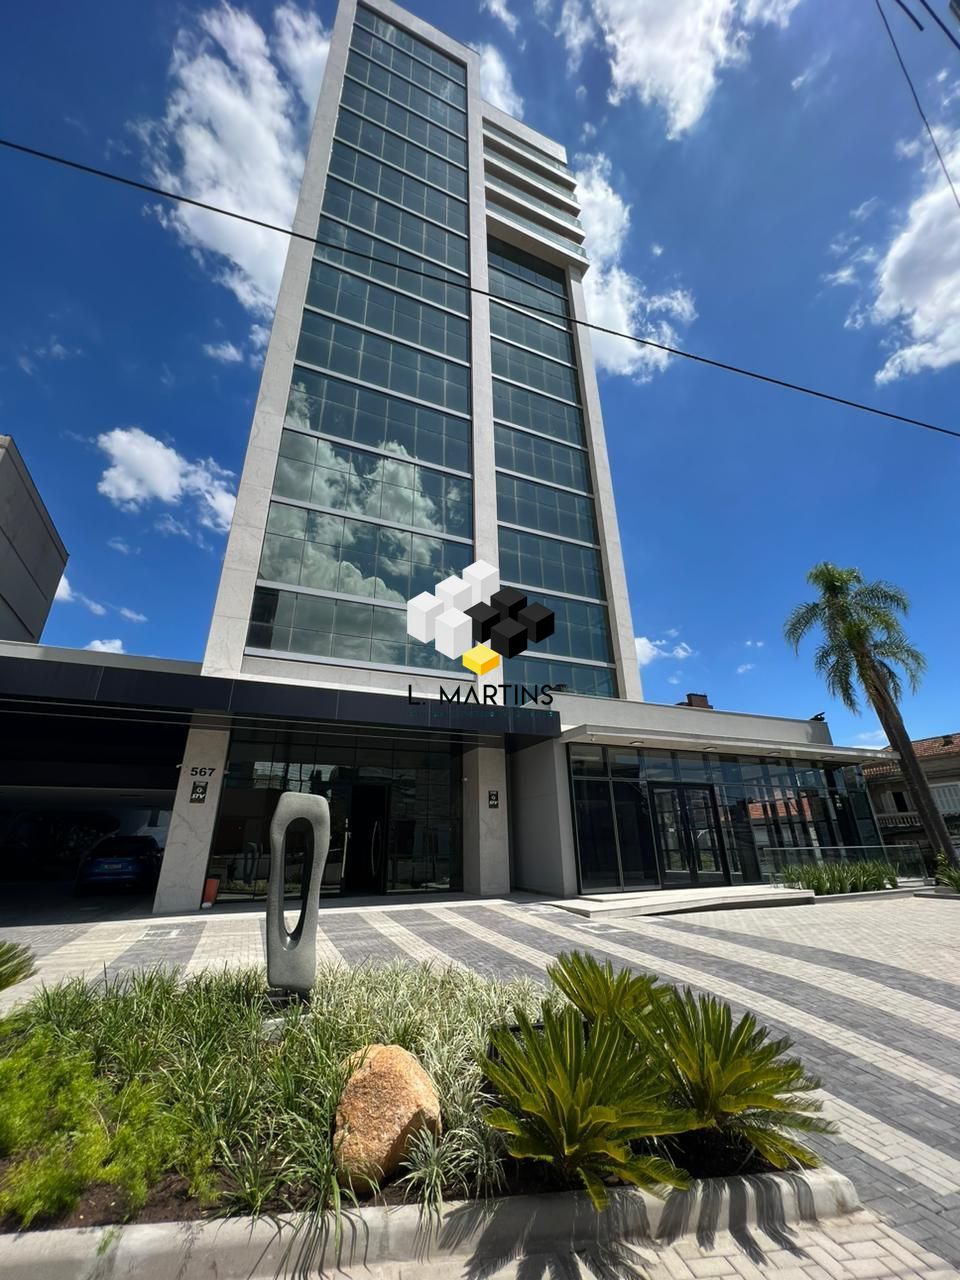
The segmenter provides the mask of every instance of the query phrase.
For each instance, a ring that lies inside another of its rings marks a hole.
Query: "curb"
[[[832,903],[866,901],[907,897],[919,896],[916,884],[909,886],[883,890],[823,895],[815,895],[814,902],[818,905]]]
[[[0,1236],[0,1280],[167,1280],[274,1280],[285,1276],[303,1278],[340,1267],[443,1260],[470,1262],[472,1271],[492,1272],[509,1261],[540,1253],[573,1252],[623,1241],[672,1244],[685,1235],[707,1250],[718,1231],[728,1231],[749,1246],[755,1228],[778,1242],[789,1238],[791,1225],[845,1216],[861,1208],[856,1190],[847,1177],[827,1168],[814,1171],[713,1179],[695,1183],[688,1191],[671,1193],[665,1201],[635,1189],[613,1189],[607,1210],[597,1215],[584,1193],[574,1192],[447,1204],[439,1220],[422,1219],[417,1206],[368,1207],[343,1214],[339,1246],[329,1218],[315,1226],[248,1218],[20,1233]]]

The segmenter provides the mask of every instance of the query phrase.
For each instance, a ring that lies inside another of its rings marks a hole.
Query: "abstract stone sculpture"
[[[285,791],[280,797],[270,825],[271,862],[268,889],[266,925],[267,977],[269,986],[309,995],[316,977],[318,913],[321,884],[329,850],[330,834],[329,804],[324,797]],[[284,912],[284,892],[286,875],[287,837],[290,825],[297,820],[307,820],[312,830],[312,852],[304,861],[301,891],[300,913],[293,931],[287,929]]]

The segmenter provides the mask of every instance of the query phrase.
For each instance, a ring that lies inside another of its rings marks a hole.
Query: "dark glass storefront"
[[[331,842],[322,891],[327,896],[458,890],[462,884],[461,795],[461,747],[442,735],[422,734],[411,740],[392,738],[388,732],[315,734],[283,731],[234,731],[208,874],[220,877],[218,900],[264,896],[270,864],[269,825],[279,797],[286,790],[325,796],[330,804]],[[304,847],[297,847],[296,824],[289,833],[288,892],[298,893]]]
[[[828,859],[841,849],[879,851],[880,841],[859,766],[827,767],[805,762],[574,743],[569,752],[581,891],[754,882],[772,878],[783,865],[821,856]]]

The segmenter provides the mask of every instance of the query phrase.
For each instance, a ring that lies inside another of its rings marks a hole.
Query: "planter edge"
[[[370,1206],[344,1214],[339,1250],[329,1226],[311,1232],[286,1221],[244,1218],[31,1232],[0,1236],[0,1280],[108,1280],[201,1280],[215,1274],[219,1280],[271,1280],[286,1275],[316,1274],[325,1268],[463,1258],[509,1261],[525,1254],[583,1249],[595,1244],[622,1241],[672,1243],[683,1236],[708,1242],[716,1231],[744,1233],[839,1217],[862,1208],[851,1180],[829,1167],[812,1171],[705,1180],[662,1201],[636,1189],[613,1188],[607,1210],[597,1215],[583,1192],[511,1197],[485,1202],[455,1202],[446,1206],[439,1222],[422,1220],[417,1205]]]

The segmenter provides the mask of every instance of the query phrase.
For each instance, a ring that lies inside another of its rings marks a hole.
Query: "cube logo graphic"
[[[407,633],[423,643],[433,643],[438,652],[451,659],[460,658],[467,669],[482,677],[495,669],[503,658],[518,657],[530,645],[545,640],[554,633],[555,619],[552,611],[537,603],[529,603],[526,594],[514,588],[500,587],[498,570],[484,561],[477,561],[465,568],[461,577],[452,576],[439,583],[434,592],[423,592],[407,603]]]

